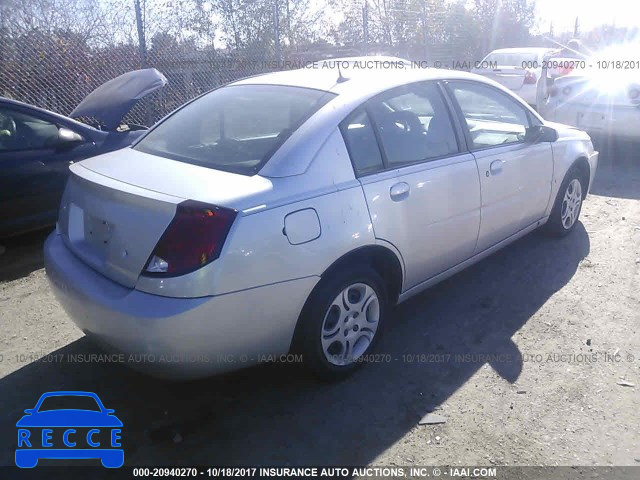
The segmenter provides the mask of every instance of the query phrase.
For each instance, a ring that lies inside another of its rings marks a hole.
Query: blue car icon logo
[[[40,398],[34,408],[25,410],[26,414],[17,422],[18,432],[18,446],[15,452],[15,461],[17,466],[23,468],[34,468],[40,459],[100,459],[103,466],[109,468],[118,468],[124,464],[124,452],[121,446],[121,434],[122,422],[113,414],[114,410],[105,408],[98,396],[93,392],[71,391],[46,392]]]

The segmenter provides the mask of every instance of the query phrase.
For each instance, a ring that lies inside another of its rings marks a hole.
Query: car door
[[[7,104],[0,104],[0,234],[6,235],[36,226],[54,222],[60,200],[68,175],[68,167],[78,155],[82,156],[84,149],[93,149],[93,144],[81,141],[60,145],[59,127],[54,120],[36,112]],[[83,156],[89,156],[87,151]]]
[[[372,99],[354,112],[342,123],[341,128],[357,174],[365,195],[376,237],[392,244],[399,250],[405,265],[405,291],[470,257],[474,251],[480,224],[480,187],[476,165],[472,154],[463,152],[456,134],[451,115],[439,85],[434,82],[425,82],[391,90]]]
[[[481,252],[543,218],[550,198],[553,169],[553,157],[550,143],[530,142],[526,136],[528,128],[541,123],[528,109],[504,92],[492,86],[472,81],[452,81],[447,83],[464,126],[468,145],[476,159],[480,176],[482,199],[482,219],[476,252]]]

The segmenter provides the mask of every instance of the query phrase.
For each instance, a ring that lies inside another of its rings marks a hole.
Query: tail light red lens
[[[531,71],[527,70],[525,73],[524,82],[524,84],[536,84],[537,82],[537,78],[535,73]]]
[[[175,216],[161,237],[150,257],[145,267],[143,275],[150,276],[173,277],[192,272],[217,259],[237,213],[235,210],[205,204],[200,202],[187,201],[178,205]]]

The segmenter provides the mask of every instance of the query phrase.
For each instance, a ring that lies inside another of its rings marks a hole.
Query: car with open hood
[[[321,377],[342,378],[367,361],[387,323],[394,328],[387,310],[540,227],[556,235],[568,235],[576,228],[581,207],[595,175],[598,155],[587,134],[571,127],[545,122],[530,106],[495,81],[466,72],[434,69],[386,69],[358,70],[304,68],[242,79],[198,97],[159,122],[134,146],[75,163],[62,201],[57,227],[44,244],[45,267],[54,293],[69,316],[85,334],[108,350],[145,359],[129,365],[160,377],[186,379],[206,376],[272,360],[294,361],[299,358]]]
[[[168,80],[156,69],[145,69],[126,73],[103,84],[87,96],[71,113],[68,117],[17,101],[0,97],[0,238],[7,237],[54,224],[61,198],[69,173],[69,166],[83,159],[125,147],[141,136],[147,128],[139,125],[124,125],[123,120],[132,107],[143,97],[163,87]]]

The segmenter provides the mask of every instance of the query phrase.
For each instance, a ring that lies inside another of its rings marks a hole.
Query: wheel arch
[[[380,245],[366,245],[355,249],[345,254],[334,262],[321,274],[321,278],[326,278],[336,271],[350,266],[356,264],[366,264],[372,267],[380,276],[384,281],[387,290],[389,303],[393,304],[397,303],[400,294],[402,290],[402,285],[404,276],[402,264],[401,260],[395,252],[386,246]]]
[[[404,273],[401,259],[397,253],[387,246],[375,244],[359,247],[346,253],[336,260],[320,275],[321,279],[316,285],[307,298],[298,318],[291,343],[290,350],[297,351],[297,341],[302,318],[304,317],[318,288],[322,285],[322,280],[329,277],[335,272],[353,265],[369,265],[377,272],[384,281],[387,292],[389,305],[395,305],[398,301],[402,288]]]
[[[588,160],[585,156],[579,156],[571,165],[567,171],[566,175],[573,170],[577,170],[580,174],[581,179],[583,182],[583,199],[586,198],[588,191],[590,182],[591,170]]]

